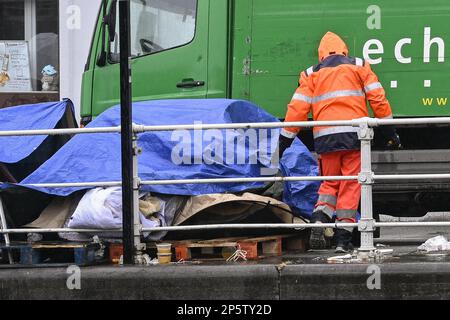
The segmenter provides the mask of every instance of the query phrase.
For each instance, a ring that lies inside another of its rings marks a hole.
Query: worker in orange
[[[369,116],[367,105],[368,100],[376,118],[385,119],[392,119],[392,111],[384,90],[377,77],[372,70],[369,63],[360,58],[350,57],[347,45],[339,36],[331,32],[327,32],[321,40],[319,48],[319,64],[311,67],[301,73],[298,87],[289,105],[285,119],[286,122],[307,121],[310,111],[314,121],[347,120],[356,119]],[[357,133],[358,128],[343,126],[331,126],[329,127],[315,127],[313,131],[315,150],[319,155],[319,162],[322,175],[327,176],[358,175],[361,167],[360,152],[360,143]],[[356,222],[357,212],[359,206],[361,191],[358,181],[324,181],[319,190],[319,197],[311,218],[311,223],[330,223],[335,213],[338,222]],[[336,252],[346,252],[352,249],[352,229],[335,229]],[[312,228],[309,246],[314,249],[325,249],[329,242],[326,236],[326,230],[322,228]],[[280,157],[290,145],[299,132],[301,128],[289,127],[282,130],[280,138]],[[387,126],[383,126],[383,135],[387,138],[389,147],[401,148],[400,140],[394,128]]]

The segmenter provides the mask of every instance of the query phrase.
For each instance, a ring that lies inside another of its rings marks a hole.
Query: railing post
[[[8,229],[6,219],[6,217],[4,213],[3,204],[1,197],[0,195],[0,226],[2,230],[6,230]],[[8,248],[10,245],[10,240],[8,232],[2,235],[4,236],[5,244]],[[13,258],[11,253],[12,252],[8,250],[8,254],[9,262],[10,264],[14,264]]]
[[[370,253],[375,250],[373,238],[373,234],[375,229],[374,225],[372,199],[372,186],[374,182],[374,174],[372,170],[371,147],[371,142],[374,136],[374,132],[373,128],[369,127],[369,118],[362,119],[359,123],[358,137],[361,142],[361,171],[359,175],[358,180],[361,185],[361,219],[358,226],[358,229],[361,233],[361,245],[358,251],[360,256],[365,257],[369,257]]]
[[[136,132],[135,124],[133,124],[133,137],[132,139],[133,157],[132,163],[133,167],[133,225],[133,233],[135,249],[135,255],[134,259],[136,264],[145,264],[143,256],[143,252],[146,248],[145,243],[141,243],[141,236],[142,226],[140,221],[139,202],[139,196],[140,180],[138,172],[138,157],[143,151],[138,147],[137,142],[138,138]]]

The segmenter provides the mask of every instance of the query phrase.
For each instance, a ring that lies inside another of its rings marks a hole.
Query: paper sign
[[[32,91],[30,68],[30,63],[28,47],[28,43],[24,41],[0,41],[0,92],[25,92]]]

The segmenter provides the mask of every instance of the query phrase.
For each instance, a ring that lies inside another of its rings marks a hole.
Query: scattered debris
[[[148,254],[144,254],[140,256],[139,255],[135,261],[137,265],[145,265],[143,266],[155,265],[159,264],[159,262],[157,258],[153,259],[152,260]],[[124,265],[123,256],[122,254],[120,257],[119,263],[117,264],[121,265]],[[156,259],[156,263],[155,261]]]
[[[394,250],[392,249],[376,249],[374,252],[374,256],[372,257],[370,257],[376,261],[381,261],[389,257],[392,257]]]
[[[27,236],[27,242],[30,243],[34,243],[39,242],[43,240],[43,235],[38,233],[28,233]]]
[[[375,251],[377,253],[381,255],[388,255],[393,254],[393,251],[395,250],[391,249],[379,249]]]
[[[247,261],[247,251],[244,250],[243,251],[239,245],[237,249],[226,261],[229,262],[236,262],[240,260],[241,259],[245,261]]]
[[[418,251],[427,252],[446,251],[450,251],[450,243],[444,236],[440,235],[429,239],[424,243],[418,247]]]
[[[105,246],[97,235],[94,235],[92,239],[92,243],[97,244],[99,245],[99,249],[95,252],[95,258],[99,260],[104,258],[105,256]]]
[[[327,262],[336,263],[340,263],[351,262],[351,261],[353,258],[352,254],[345,254],[347,255],[335,256],[327,258]]]
[[[380,261],[392,256],[394,249],[377,249],[367,254],[361,255],[356,249],[352,254],[348,254],[339,256],[335,256],[327,258],[327,262],[332,263],[358,263],[370,261]]]
[[[287,262],[282,262],[282,263],[276,266],[277,269],[280,273],[287,265],[293,263],[290,261],[285,261]]]
[[[325,258],[320,257],[316,257],[311,260],[313,261],[320,261],[324,259]]]

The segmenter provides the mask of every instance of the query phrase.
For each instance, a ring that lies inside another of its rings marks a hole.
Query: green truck
[[[328,30],[339,34],[348,44],[351,55],[360,57],[370,62],[385,88],[396,118],[450,116],[450,64],[447,47],[450,37],[450,2],[446,0],[339,0],[131,0],[131,42],[134,101],[161,99],[204,98],[228,98],[250,100],[281,119],[285,116],[286,107],[298,85],[299,73],[317,62],[317,49],[321,38]],[[81,116],[84,125],[110,106],[118,104],[120,98],[118,19],[117,0],[103,0],[83,78]],[[384,150],[382,140],[375,138],[373,160],[375,173],[439,173],[450,172],[450,131],[448,126],[424,125],[398,127],[405,150],[396,151]],[[449,210],[450,185],[447,181],[426,180],[383,183],[375,184],[374,206],[376,212],[406,216],[422,215],[429,211]],[[311,130],[303,130],[300,138],[313,151]]]

